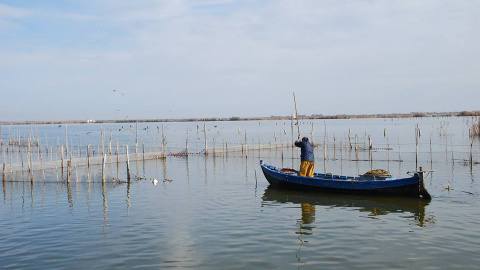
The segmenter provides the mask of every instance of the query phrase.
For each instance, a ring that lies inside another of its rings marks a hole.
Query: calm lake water
[[[407,176],[406,172],[415,170],[415,124],[421,129],[418,165],[436,171],[426,177],[426,186],[433,200],[295,192],[275,189],[268,184],[259,167],[260,158],[272,165],[297,168],[300,162],[298,149],[287,148],[267,149],[247,152],[232,152],[207,156],[200,155],[131,162],[133,173],[146,179],[135,179],[129,184],[112,181],[111,177],[125,178],[125,165],[107,164],[107,182],[101,183],[101,166],[92,166],[89,182],[86,167],[78,167],[70,184],[63,180],[58,169],[47,169],[45,181],[39,171],[35,171],[35,180],[32,185],[26,172],[17,172],[3,183],[0,206],[0,269],[104,269],[125,268],[264,269],[478,269],[480,246],[480,164],[468,165],[471,143],[468,134],[470,118],[446,118],[442,119],[369,119],[314,121],[314,141],[323,144],[326,126],[328,142],[325,162],[323,145],[316,148],[316,171],[357,175],[373,168],[387,169],[398,177]],[[286,121],[210,122],[205,124],[210,149],[215,138],[219,150],[226,143],[231,146],[244,144],[247,129],[247,144],[266,144],[291,141],[291,123]],[[168,123],[163,126],[167,139],[167,152],[174,153],[184,148],[187,127],[191,152],[200,152],[204,144],[203,123]],[[42,144],[57,147],[65,142],[65,127],[56,125],[39,126],[2,126],[3,141],[18,137],[25,138],[29,132],[38,133]],[[78,149],[100,143],[100,125],[68,125],[68,144]],[[109,140],[119,139],[121,145],[135,145],[135,124],[102,125]],[[138,123],[138,139],[150,151],[157,148],[162,123]],[[368,151],[347,150],[349,128],[353,139],[356,134],[359,147],[368,146],[368,134],[376,148],[371,162]],[[479,141],[474,139],[472,151],[474,161],[480,161]],[[3,151],[1,160],[8,163],[21,160]],[[310,135],[312,122],[303,122],[300,132]],[[45,156],[45,160],[56,160],[58,156]],[[155,186],[152,182],[153,177],[159,181]],[[379,149],[393,147],[390,151]]]

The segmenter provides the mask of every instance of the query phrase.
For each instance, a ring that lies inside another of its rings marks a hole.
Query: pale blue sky
[[[292,93],[296,91],[299,114],[358,114],[433,111],[480,110],[480,1],[423,0],[419,1],[332,0],[236,1],[230,0],[178,1],[84,0],[80,1],[0,0],[0,121],[31,120],[110,119],[212,117],[290,115],[294,111]]]

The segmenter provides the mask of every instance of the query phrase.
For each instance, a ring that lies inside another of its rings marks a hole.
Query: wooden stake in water
[[[189,151],[188,151],[189,135],[189,129],[187,126],[186,133],[186,137],[185,150],[185,154],[188,158]]]
[[[254,166],[255,176],[256,183],[255,187],[257,188],[257,181],[258,183],[257,177],[256,166]]]
[[[166,156],[166,136],[164,132],[164,126],[162,123],[162,158],[165,158]]]
[[[371,171],[373,168],[373,147],[371,137],[371,135],[368,135],[369,145],[369,150],[370,166]]]
[[[433,162],[432,147],[432,136],[430,136],[430,158],[431,168],[429,169],[433,170]]]
[[[333,140],[333,145],[334,155],[334,159],[336,159],[336,136],[334,133]]]
[[[419,134],[418,123],[415,128],[415,135],[416,151],[416,169],[418,169],[418,144]]]
[[[20,151],[20,158],[21,162],[22,174],[23,175],[24,168],[24,164],[23,153],[24,152]]]
[[[399,162],[403,161],[401,159],[401,149],[400,140],[398,136],[398,150],[399,148],[398,152],[399,156],[398,159],[399,157]]]
[[[203,154],[208,155],[208,145],[207,141],[206,128],[206,122],[204,118],[204,140],[205,146],[204,150],[205,148],[205,153]]]
[[[323,143],[324,153],[324,173],[327,173],[327,129],[325,121],[324,123],[324,139]]]
[[[343,142],[344,141],[340,140],[340,147],[339,145],[340,149],[340,159],[343,159],[343,144],[342,146]]]
[[[248,158],[248,145],[247,141],[248,143],[247,136],[247,131],[245,128],[245,157]]]
[[[294,101],[295,109],[295,114],[297,125],[298,133],[298,137],[300,137],[300,130],[299,125],[298,114],[296,102],[295,93],[293,92]]]
[[[67,183],[71,182],[70,181],[71,171],[71,160],[68,160],[67,163]]]
[[[10,174],[12,178],[13,176],[13,169],[12,165],[13,157],[13,150],[9,152],[10,156],[9,158],[10,166]],[[17,162],[18,160],[18,155],[17,157]],[[4,160],[5,162],[5,157]]]
[[[119,163],[119,142],[117,137],[116,139],[116,160],[118,166]]]
[[[77,183],[79,181],[78,168],[75,158],[73,154],[73,151],[71,154],[71,158],[69,159],[73,160],[73,164],[75,171],[76,179]]]
[[[129,148],[128,144],[127,143],[126,150],[126,158],[127,174],[127,182],[130,183],[130,171],[129,156],[128,148]]]
[[[66,150],[65,148],[66,152],[68,158],[68,131],[67,124],[65,124],[65,142]]]
[[[291,146],[293,148],[295,147],[294,143],[295,141],[294,136],[293,121],[293,117],[292,115],[291,122],[291,137],[292,141]]]
[[[387,171],[390,171],[390,150],[393,148],[390,148],[390,145],[388,136],[386,137],[387,143]]]
[[[86,152],[87,158],[87,168],[91,167],[90,166],[90,144],[88,144],[87,147],[87,154]]]
[[[445,136],[445,148],[446,162],[448,162],[448,138],[449,137]]]
[[[471,140],[470,155],[469,163],[470,165],[470,169],[472,172],[473,164],[473,145],[474,139],[472,135]]]
[[[102,127],[101,136],[101,141],[102,147],[101,145],[102,149],[102,158],[105,153],[104,144],[105,138],[105,134],[103,129]]]
[[[213,138],[213,155],[216,156],[215,142],[215,138]]]
[[[43,179],[44,181],[45,179],[45,174],[43,161],[43,157],[40,150],[40,141],[38,141],[38,147],[39,151],[38,152],[40,160],[42,173]]]
[[[356,133],[355,135],[355,152],[357,152],[358,148],[358,137]]]
[[[36,146],[37,146],[37,161],[40,161],[40,143],[38,139],[37,143],[38,142]],[[8,148],[7,149],[8,151]]]
[[[45,146],[47,155],[46,159],[47,158],[48,161],[48,153],[49,155],[48,147],[49,149],[48,140],[47,133],[45,133]]]
[[[259,157],[259,159],[261,154],[261,150],[260,137],[258,140],[258,148],[259,152],[258,150]]]
[[[327,130],[326,123],[324,123],[324,138],[323,142],[324,148],[324,162],[327,158]]]
[[[136,129],[135,133],[136,137],[135,152],[136,153],[138,153],[138,119],[136,122]],[[162,128],[163,130],[163,125]]]
[[[312,146],[316,145],[314,143],[314,125],[312,121],[311,135],[310,133],[311,137],[311,142]]]
[[[103,154],[102,159],[102,182],[105,182],[105,170],[106,158],[106,154]]]
[[[353,147],[352,148],[351,137],[351,130],[349,127],[348,138],[350,149],[350,151]]]
[[[274,133],[274,137],[275,145],[275,149],[279,148],[278,147],[277,137],[275,131]]]
[[[64,164],[64,156],[63,151],[64,153],[63,148],[63,144],[60,148],[61,158],[61,166],[62,174],[63,176]]]
[[[364,150],[366,147],[365,143],[366,144],[367,131],[366,129],[364,134],[363,141],[363,146]]]

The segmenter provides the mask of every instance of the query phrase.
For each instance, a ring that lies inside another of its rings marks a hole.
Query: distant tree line
[[[96,123],[124,123],[147,122],[187,122],[210,121],[240,121],[263,120],[288,120],[292,119],[292,116],[281,116],[259,117],[243,117],[233,116],[226,118],[193,118],[171,119],[157,119],[159,118],[147,119],[109,120],[68,120],[46,121],[0,121],[0,125],[45,124],[78,124],[95,122]],[[299,119],[347,119],[370,118],[404,118],[427,117],[454,117],[458,116],[462,117],[475,116],[480,116],[480,111],[463,111],[459,112],[414,112],[402,114],[398,113],[386,114],[371,114],[351,115],[343,114],[331,115],[313,114],[309,116],[305,115],[299,115]]]

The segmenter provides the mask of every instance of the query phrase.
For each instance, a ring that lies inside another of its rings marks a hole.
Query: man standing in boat
[[[313,177],[314,173],[314,150],[312,145],[309,141],[307,137],[303,137],[300,141],[300,136],[298,136],[298,138],[296,142],[295,141],[295,146],[301,148],[301,164],[300,169],[298,173],[299,176]]]

